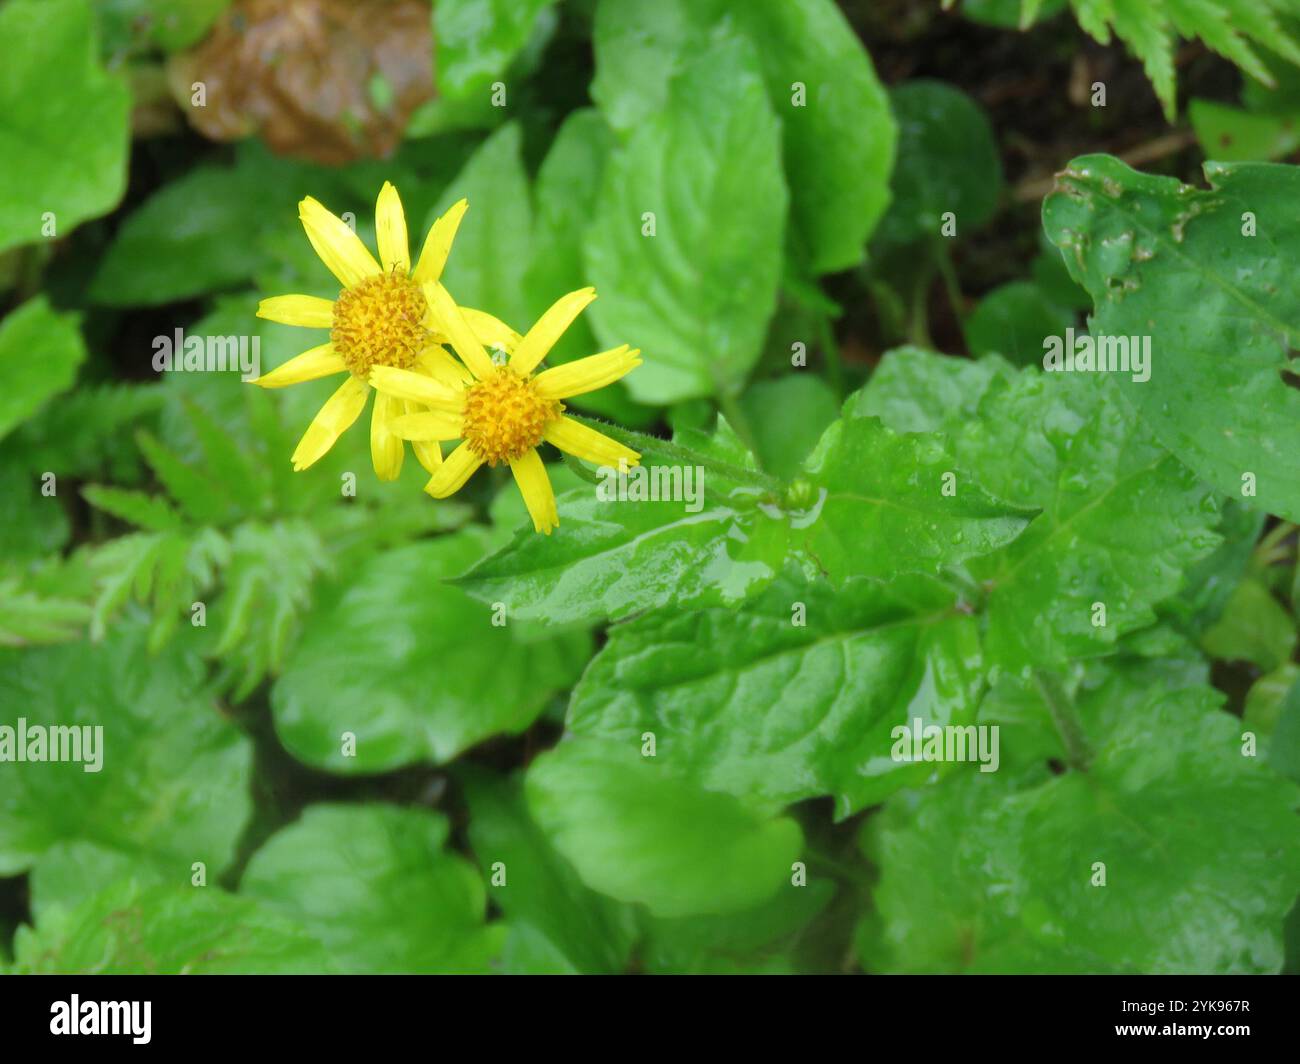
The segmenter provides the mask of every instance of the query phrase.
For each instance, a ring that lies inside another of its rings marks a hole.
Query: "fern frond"
[[[130,534],[89,550],[89,566],[96,575],[98,588],[90,618],[91,640],[103,639],[110,621],[132,600],[148,607],[153,619],[148,642],[150,651],[160,650],[173,633],[183,613],[187,615],[198,597],[211,585],[228,552],[223,538],[211,528],[195,532],[182,529]]]
[[[62,396],[16,430],[13,437],[27,467],[33,469],[57,469],[63,477],[95,477],[120,464],[123,458],[134,459],[130,449],[130,438],[122,430],[156,416],[165,404],[161,386],[154,384],[114,384],[80,387]]]
[[[63,561],[52,561],[39,570],[23,573],[16,569],[0,572],[0,646],[24,646],[50,644],[75,640],[83,635],[91,614],[91,608],[75,577],[65,578]]]
[[[231,536],[230,562],[223,575],[224,592],[213,608],[212,620],[222,624],[211,654],[223,663],[217,686],[230,691],[235,702],[244,699],[266,676],[279,671],[300,628],[301,619],[311,606],[313,589],[318,576],[330,567],[331,559],[324,542],[310,524],[289,520],[268,525],[249,523],[238,526]]]
[[[143,530],[158,532],[179,529],[183,519],[164,497],[152,496],[140,491],[99,485],[85,485],[81,493],[91,505]]]
[[[1198,40],[1260,82],[1271,86],[1273,78],[1256,49],[1264,48],[1294,64],[1300,65],[1300,41],[1284,26],[1283,17],[1300,15],[1300,5],[1294,0],[1069,0],[1079,26],[1099,43],[1108,44],[1113,33],[1142,64],[1170,122],[1176,116],[1176,90],[1174,68],[1175,48],[1179,37]],[[1021,0],[1021,27],[1028,28],[1038,16],[1042,0]]]
[[[237,506],[224,489],[214,478],[179,458],[162,445],[151,433],[142,429],[136,433],[137,442],[148,464],[188,518],[199,524],[219,525],[228,520]]]

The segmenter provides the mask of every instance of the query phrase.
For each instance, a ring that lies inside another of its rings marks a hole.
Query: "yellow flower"
[[[639,353],[626,345],[533,374],[541,361],[578,314],[596,297],[591,287],[571,293],[558,300],[514,346],[508,362],[495,364],[472,328],[470,319],[440,283],[426,288],[438,327],[448,338],[461,362],[445,354],[431,361],[431,373],[425,375],[395,366],[375,366],[370,381],[384,395],[429,408],[395,418],[391,427],[399,437],[414,441],[463,440],[434,473],[424,490],[439,499],[457,492],[481,464],[509,463],[537,531],[549,534],[559,521],[553,490],[537,448],[544,440],[579,458],[613,467],[621,460],[634,467],[640,454],[564,415],[561,400],[609,385],[640,364]]]
[[[452,360],[438,344],[444,339],[434,328],[427,291],[439,279],[468,201],[462,199],[438,219],[429,231],[416,266],[411,270],[406,221],[398,193],[392,184],[385,181],[376,204],[378,263],[352,228],[310,196],[299,203],[300,218],[314,250],[344,287],[335,301],[307,295],[287,295],[261,300],[257,316],[282,324],[330,329],[330,340],[299,355],[253,382],[273,389],[343,372],[349,375],[318,412],[291,456],[295,471],[304,470],[320,459],[361,414],[371,391],[368,376],[374,367],[394,367],[431,378],[437,359]],[[383,480],[398,477],[404,457],[403,441],[392,432],[393,420],[419,407],[378,393],[371,418],[370,440],[374,471]],[[463,307],[463,316],[477,341],[510,352],[521,337],[490,314]],[[414,441],[412,447],[424,468],[432,473],[440,467],[443,455],[436,441]]]

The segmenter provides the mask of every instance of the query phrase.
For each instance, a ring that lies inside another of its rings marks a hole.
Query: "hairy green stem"
[[[917,281],[912,294],[908,335],[909,342],[916,346],[926,349],[933,349],[933,342],[929,331],[928,318],[928,298],[933,272],[927,269]]]
[[[964,300],[947,241],[939,241],[935,247],[935,259],[944,284],[946,294],[955,318],[959,325],[965,321]]]

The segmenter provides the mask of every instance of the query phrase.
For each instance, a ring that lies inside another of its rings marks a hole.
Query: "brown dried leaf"
[[[172,90],[192,125],[210,139],[226,141],[258,133],[276,153],[334,165],[365,157],[386,156],[395,149],[413,110],[434,96],[430,7],[426,0],[238,0],[197,48],[172,56],[168,68]],[[195,82],[204,84],[205,106],[195,106]]]

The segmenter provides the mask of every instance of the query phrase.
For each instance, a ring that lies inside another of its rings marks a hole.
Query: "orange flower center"
[[[392,272],[375,276],[341,292],[334,306],[331,342],[349,370],[364,380],[375,365],[411,369],[430,340],[430,333],[424,324],[428,308],[422,289],[399,267]]]
[[[539,395],[532,377],[521,377],[507,366],[498,366],[490,376],[473,384],[466,390],[462,436],[475,455],[492,466],[520,458],[530,449],[541,443],[548,425],[559,418],[564,408],[558,401],[546,399]]]

